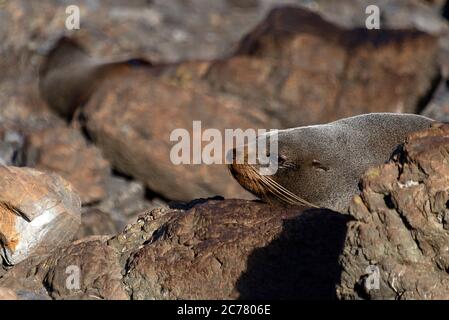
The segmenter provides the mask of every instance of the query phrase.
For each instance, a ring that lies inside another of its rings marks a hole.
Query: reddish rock
[[[101,200],[106,196],[105,181],[110,172],[109,163],[103,158],[99,149],[92,145],[87,143],[85,139],[79,131],[75,129],[63,126],[59,127],[54,127],[42,130],[29,135],[27,153],[28,154],[27,165],[42,171],[57,173],[72,184],[77,192],[80,196],[83,204],[89,203]]]
[[[334,284],[338,281],[339,267],[335,264],[344,234],[346,218],[340,214],[325,210],[305,210],[297,207],[287,208],[274,207],[261,203],[238,200],[225,200],[200,203],[184,210],[166,210],[164,216],[167,221],[157,228],[144,246],[134,246],[135,250],[127,259],[127,271],[124,281],[134,299],[257,299],[334,298]],[[127,249],[132,238],[126,233],[112,241],[117,241]],[[144,230],[154,219],[145,220],[138,220]],[[130,233],[137,240],[135,231]]]
[[[59,250],[51,257],[39,265],[32,261],[28,261],[16,266],[0,279],[3,286],[19,291],[27,290],[32,295],[37,295],[44,286],[52,299],[111,299],[115,300],[127,298],[124,286],[121,282],[120,268],[118,264],[117,252],[105,244],[105,238],[88,238],[74,242],[71,246]]]
[[[213,87],[219,90],[257,99],[259,97],[271,101],[270,112],[280,119],[285,127],[295,127],[306,124],[323,123],[353,115],[374,112],[413,112],[417,110],[419,100],[430,88],[431,80],[437,76],[437,68],[436,59],[438,48],[437,38],[428,34],[411,30],[387,30],[345,29],[324,20],[319,16],[301,8],[286,7],[272,10],[267,18],[242,40],[235,56],[225,61],[214,63],[207,72],[206,77]],[[260,108],[267,108],[262,103]]]
[[[224,138],[224,129],[262,127],[269,122],[268,115],[258,111],[256,105],[223,95],[213,96],[161,82],[143,70],[136,70],[111,79],[103,84],[94,94],[85,109],[87,120],[87,128],[95,143],[116,168],[142,181],[152,190],[172,200],[189,200],[200,196],[221,195],[227,197],[253,197],[234,182],[225,165],[174,165],[170,158],[170,150],[177,142],[170,142],[170,135],[175,129],[184,128],[189,131],[192,137],[193,120],[202,120],[202,129],[213,128],[220,130]],[[124,106],[123,101],[128,101]],[[225,153],[223,150],[223,162]]]

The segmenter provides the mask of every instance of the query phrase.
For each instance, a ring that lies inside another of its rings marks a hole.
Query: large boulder
[[[283,7],[272,11],[259,25],[242,40],[235,56],[227,60],[214,63],[205,75],[206,79],[218,90],[256,99],[261,97],[271,103],[260,103],[261,108],[268,108],[268,112],[281,120],[284,127],[288,127],[327,122],[353,115],[374,112],[417,112],[421,98],[431,89],[432,80],[438,78],[438,69],[436,59],[438,48],[437,38],[428,34],[410,29],[396,30],[391,29],[369,30],[365,28],[342,28],[323,19],[319,16],[304,9],[292,7]]]
[[[0,278],[0,285],[16,292],[28,292],[30,296],[39,295],[44,287],[52,299],[236,299],[250,299],[335,298],[335,285],[339,282],[340,268],[337,261],[343,243],[348,217],[328,210],[310,210],[298,207],[274,207],[263,203],[241,200],[198,200],[185,205],[179,205],[175,208],[158,208],[144,214],[135,222],[114,238],[86,238],[56,251],[51,257],[40,263],[26,261],[16,266]],[[79,270],[79,283],[70,281],[73,270]]]
[[[339,281],[340,267],[336,263],[346,228],[346,217],[338,213],[326,210],[306,210],[299,208],[276,208],[266,204],[239,200],[227,200],[223,201],[211,201],[197,205],[185,211],[167,211],[168,221],[160,226],[145,245],[132,253],[127,261],[127,272],[124,279],[133,299],[312,299],[316,298],[329,299],[335,298],[335,284]],[[116,239],[124,244],[128,241],[127,237]],[[148,223],[143,222],[142,229]]]
[[[174,165],[171,159],[171,150],[176,142],[170,141],[170,134],[177,129],[186,129],[193,138],[193,120],[200,120],[203,129],[215,128],[224,134],[225,129],[241,128],[243,130],[256,127],[262,128],[271,121],[266,114],[257,110],[256,105],[223,95],[210,95],[159,81],[149,73],[142,70],[134,70],[117,78],[108,79],[94,94],[85,109],[87,121],[86,128],[98,147],[102,149],[104,155],[117,169],[142,181],[153,191],[173,200],[189,200],[199,197],[218,195],[229,197],[252,197],[234,182],[225,165]],[[222,160],[227,151],[224,150]]]
[[[401,151],[387,164],[368,170],[362,179],[361,185],[362,191],[360,195],[355,197],[350,207],[350,214],[354,220],[349,223],[343,253],[340,259],[343,270],[338,291],[339,298],[350,299],[358,298],[381,299],[449,299],[449,277],[447,271],[449,267],[448,243],[449,237],[449,124],[435,126],[428,130],[411,134]]]

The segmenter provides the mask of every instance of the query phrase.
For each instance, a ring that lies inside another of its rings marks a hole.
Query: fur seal
[[[359,177],[370,167],[381,164],[387,161],[396,147],[404,141],[409,133],[430,127],[434,120],[426,117],[412,114],[378,113],[372,113],[342,119],[326,124],[300,127],[283,130],[279,130],[275,139],[278,143],[278,169],[274,175],[262,175],[256,170],[259,165],[237,164],[235,160],[229,167],[231,174],[244,188],[267,202],[277,202],[327,208],[341,212],[346,211],[352,196],[358,192]],[[252,141],[246,144],[245,149],[233,149],[234,158],[242,150],[245,154],[243,159],[247,159],[247,146],[257,141]]]
[[[98,85],[103,80],[113,75],[137,66],[150,67],[153,65],[148,61],[141,58],[115,57],[116,58],[102,59],[92,57],[75,41],[67,37],[61,37],[55,44],[45,58],[39,71],[39,88],[41,96],[46,100],[50,107],[64,117],[70,119],[74,113],[77,107],[82,105],[87,101]]]

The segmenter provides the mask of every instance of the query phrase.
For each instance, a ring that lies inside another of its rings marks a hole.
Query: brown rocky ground
[[[210,200],[193,202],[182,209],[156,209],[141,216],[136,223],[127,227],[124,232],[110,239],[87,239],[75,242],[36,266],[31,263],[18,264],[0,280],[0,284],[19,292],[30,292],[37,295],[45,287],[51,298],[60,299],[72,298],[143,299],[240,299],[335,298],[335,284],[339,281],[340,267],[336,263],[345,233],[346,216],[327,210],[305,210],[301,208],[276,208],[262,203],[240,200]],[[79,290],[66,289],[66,268],[71,265],[79,266],[82,271],[82,283]]]
[[[447,224],[448,202],[449,125],[438,124],[427,130],[411,134],[389,163],[368,170],[362,179],[360,196],[355,196],[348,214],[321,209],[310,209],[298,207],[277,207],[255,201],[214,199],[194,201],[188,204],[156,209],[145,213],[118,235],[111,237],[89,237],[57,250],[52,256],[43,261],[27,260],[6,272],[0,280],[0,286],[12,289],[20,298],[44,296],[55,299],[261,299],[299,298],[342,299],[366,298],[373,299],[447,299]],[[66,288],[68,266],[77,266],[82,270],[81,287],[75,290]],[[364,282],[368,279],[367,268],[371,265],[379,268],[380,288],[367,290]]]
[[[222,167],[173,167],[167,160],[170,148],[167,137],[172,128],[191,128],[191,121],[200,117],[209,128],[241,127],[281,128],[328,121],[353,114],[377,111],[421,112],[440,121],[447,121],[449,32],[442,11],[444,1],[368,0],[321,1],[184,0],[116,1],[74,1],[81,6],[82,29],[71,33],[64,28],[66,2],[55,0],[34,1],[0,1],[0,162],[8,165],[29,166],[60,175],[71,183],[82,199],[82,227],[75,236],[78,240],[62,248],[47,248],[54,254],[29,258],[13,267],[0,267],[0,299],[80,299],[315,298],[424,299],[447,298],[446,216],[448,211],[448,127],[444,126],[411,136],[402,151],[389,163],[368,172],[363,178],[361,197],[356,198],[348,215],[325,210],[273,207],[256,201],[238,200],[203,200],[184,205],[165,206],[169,199],[187,200],[219,194],[228,197],[249,198]],[[81,122],[68,123],[54,114],[39,95],[37,73],[43,57],[63,33],[75,39],[97,58],[126,54],[147,58],[156,65],[150,72],[135,69],[118,79],[110,78],[92,97],[81,114]],[[376,3],[382,10],[382,31],[376,32],[363,31],[365,6]],[[81,288],[71,291],[66,286],[68,266],[81,267]],[[368,265],[379,268],[380,290],[366,290]],[[302,9],[277,9],[265,18],[275,4],[300,4]],[[7,216],[17,218],[16,212],[7,211]]]

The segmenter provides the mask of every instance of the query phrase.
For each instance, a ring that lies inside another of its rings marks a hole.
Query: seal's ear
[[[66,66],[70,64],[75,64],[83,60],[90,58],[86,51],[76,41],[69,38],[64,36],[58,39],[53,47],[49,52],[46,57],[41,67],[39,72],[40,76],[44,76],[48,73],[56,69]]]

